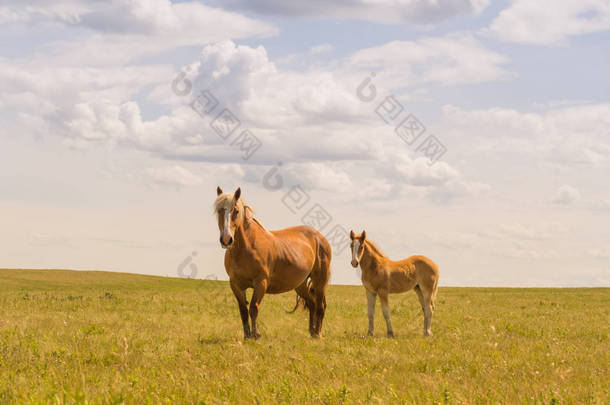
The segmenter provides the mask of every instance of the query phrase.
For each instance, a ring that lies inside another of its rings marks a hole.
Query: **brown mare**
[[[379,295],[383,314],[386,321],[388,337],[393,337],[394,333],[391,325],[388,301],[388,295],[392,293],[402,293],[414,289],[418,296],[424,315],[424,335],[431,335],[431,319],[435,304],[439,274],[436,264],[424,256],[414,256],[398,261],[390,260],[376,245],[366,238],[366,231],[357,236],[352,230],[350,234],[352,257],[351,265],[355,268],[359,265],[362,271],[362,281],[366,291],[369,323],[368,334],[373,336],[374,326],[374,319],[376,296]]]
[[[225,268],[230,280],[230,286],[238,302],[245,338],[260,338],[257,323],[259,306],[265,293],[274,294],[295,290],[309,311],[309,331],[312,337],[319,337],[326,306],[326,289],[330,278],[331,248],[327,240],[314,228],[307,226],[298,226],[275,231],[268,231],[253,215],[252,209],[240,198],[241,192],[240,187],[233,194],[224,192],[218,187],[214,208],[217,215],[220,234],[220,244],[225,250]],[[249,310],[246,294],[247,288],[253,288]],[[251,320],[251,329],[249,323],[249,316]]]

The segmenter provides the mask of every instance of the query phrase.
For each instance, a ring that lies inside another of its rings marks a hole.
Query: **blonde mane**
[[[234,201],[233,194],[229,193],[223,193],[217,197],[214,203],[214,212],[217,213],[224,209],[232,210],[234,207]],[[267,232],[268,231],[257,218],[254,217],[255,213],[254,209],[250,206],[245,203],[241,197],[237,202],[237,207],[244,212],[246,219],[251,219]]]
[[[221,210],[226,209],[231,210],[235,207],[235,202],[232,194],[228,193],[224,193],[219,195],[215,201],[213,205],[215,214]],[[238,207],[243,207],[244,203],[240,198],[237,202]]]
[[[374,253],[382,257],[387,258],[387,255],[384,254],[374,242],[369,239],[365,239],[365,243],[369,246]]]

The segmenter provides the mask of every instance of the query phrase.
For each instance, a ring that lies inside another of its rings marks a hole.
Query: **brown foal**
[[[351,264],[355,269],[359,264],[362,271],[362,282],[366,290],[369,322],[368,334],[373,336],[374,328],[374,318],[376,298],[379,295],[383,313],[387,327],[387,335],[392,338],[394,334],[390,319],[390,314],[388,302],[388,295],[392,293],[402,293],[414,289],[418,296],[424,315],[424,335],[431,335],[431,320],[435,304],[439,274],[438,268],[434,262],[424,256],[412,256],[406,259],[395,261],[389,259],[376,245],[366,238],[366,231],[357,236],[352,230],[350,234],[352,257]]]
[[[298,226],[275,231],[268,231],[253,215],[252,209],[242,201],[240,187],[233,194],[224,192],[218,187],[214,208],[217,216],[220,233],[220,244],[225,250],[225,268],[230,280],[230,286],[238,302],[245,338],[259,338],[257,320],[260,303],[265,293],[274,294],[295,290],[309,311],[309,331],[312,337],[319,337],[326,306],[326,290],[330,277],[331,249],[329,242],[314,228],[307,226]],[[249,310],[247,306],[246,291],[250,287],[253,291]]]

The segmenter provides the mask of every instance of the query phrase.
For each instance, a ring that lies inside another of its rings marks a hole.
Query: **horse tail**
[[[284,311],[287,313],[291,314],[295,312],[298,308],[300,304],[301,305],[305,306],[304,300],[297,294],[296,295],[296,301],[295,305],[293,309],[289,311]]]

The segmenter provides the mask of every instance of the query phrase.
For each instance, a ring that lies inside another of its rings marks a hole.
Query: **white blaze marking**
[[[360,245],[360,241],[358,240],[354,240],[354,243],[352,251],[352,260],[354,261],[358,261],[357,258],[357,253],[359,249]]]
[[[230,210],[226,209],[225,208],[224,218],[223,231],[223,235],[226,234],[230,235]]]

